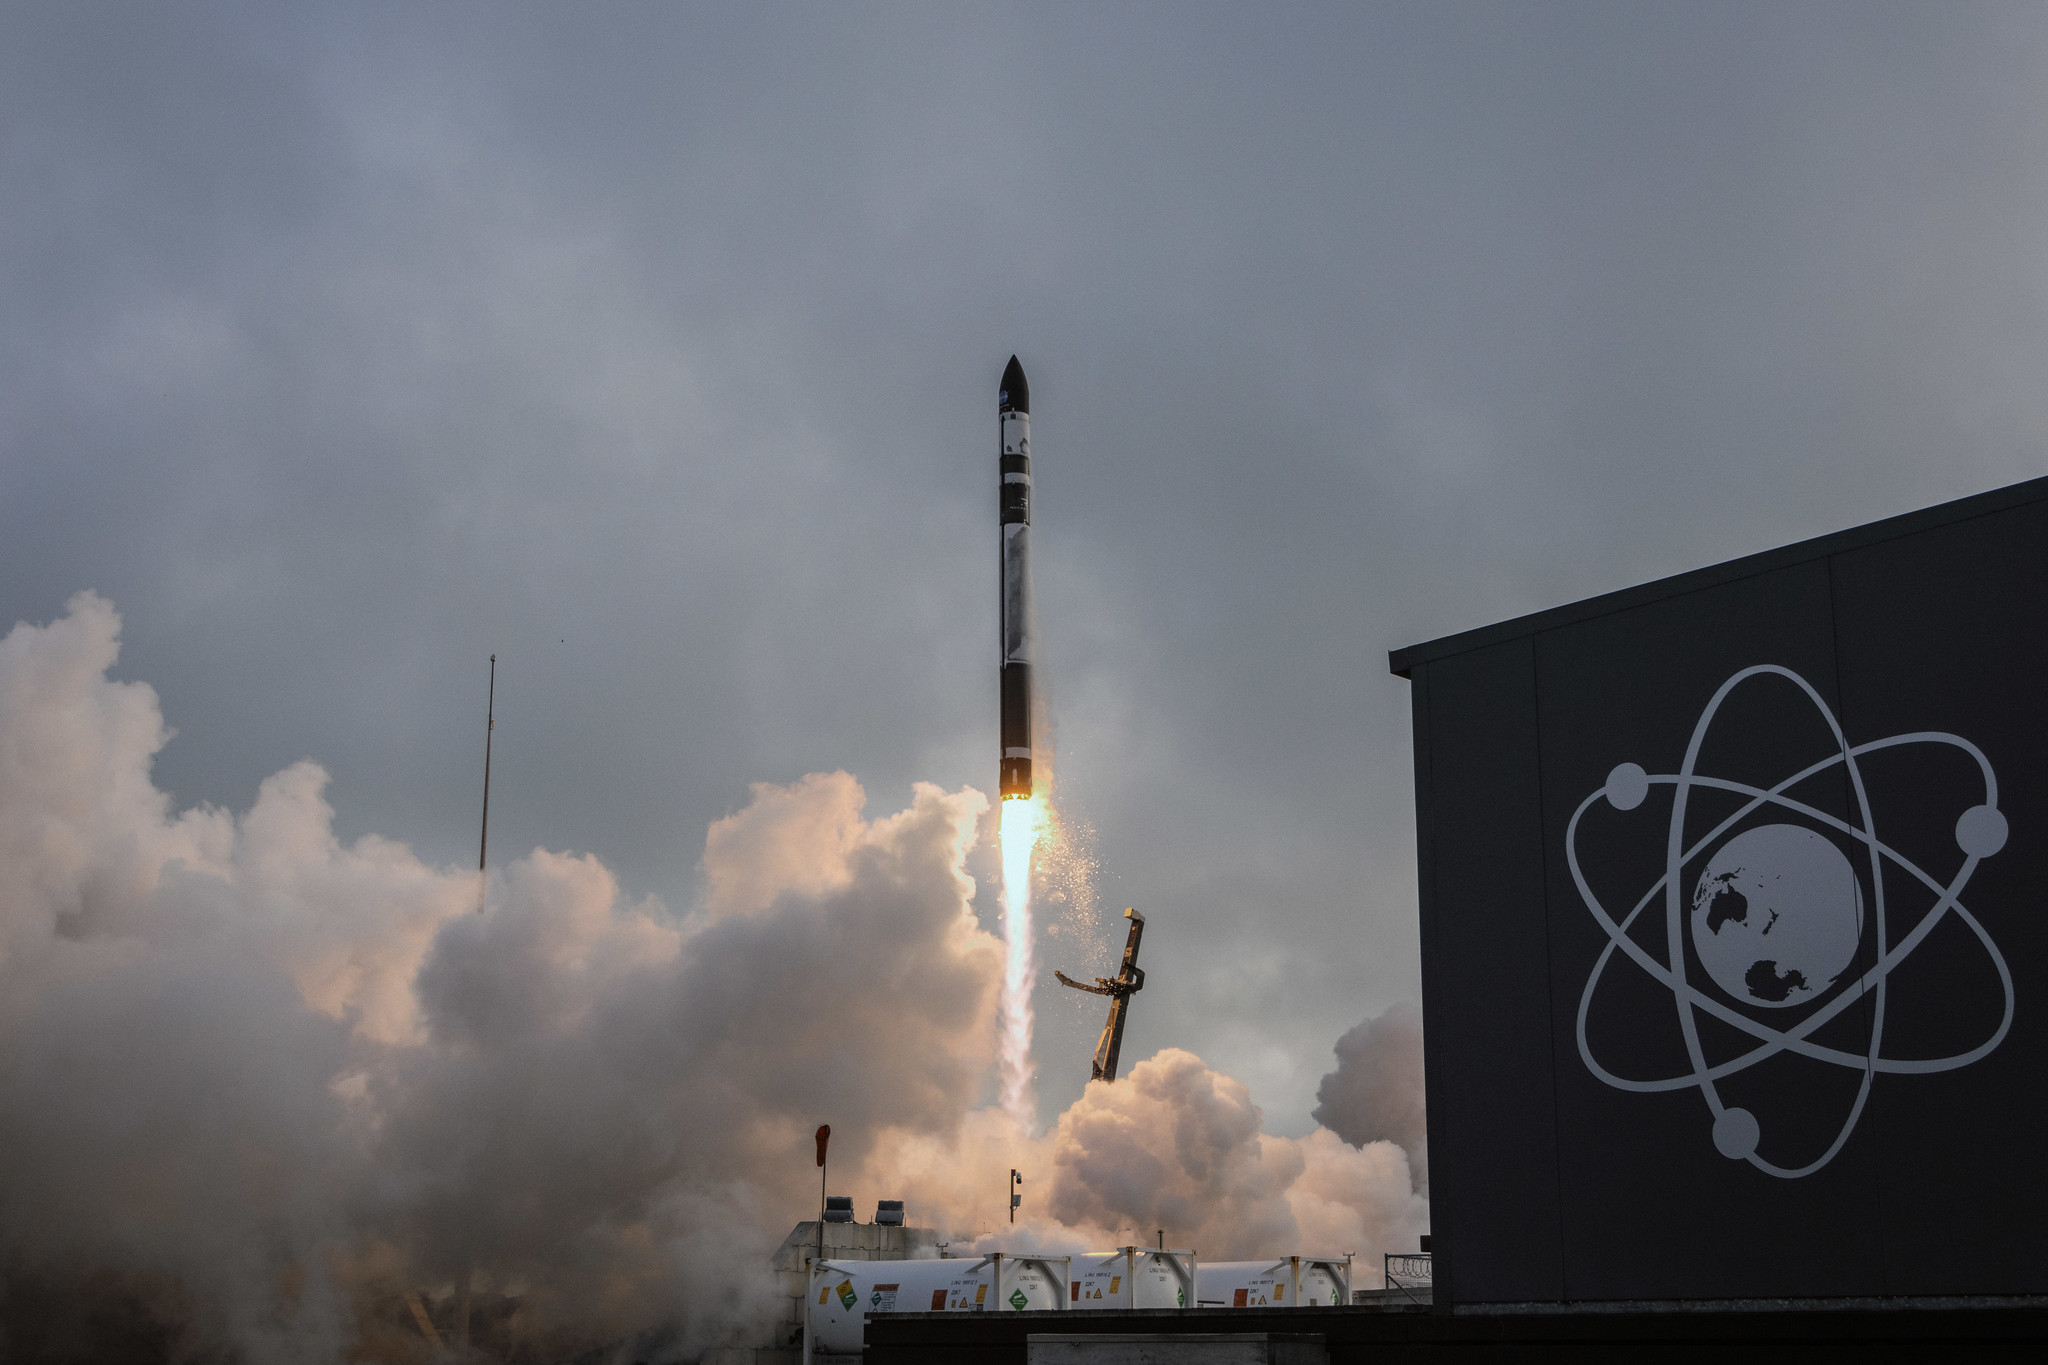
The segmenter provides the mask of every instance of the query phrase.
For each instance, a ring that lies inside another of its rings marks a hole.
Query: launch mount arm
[[[1135,965],[1146,919],[1133,908],[1125,910],[1125,917],[1131,922],[1126,946],[1116,978],[1095,978],[1093,986],[1075,980],[1056,970],[1055,977],[1067,987],[1109,997],[1111,1001],[1109,1013],[1092,1062],[1092,1080],[1115,1081],[1129,997],[1144,987],[1145,973]]]

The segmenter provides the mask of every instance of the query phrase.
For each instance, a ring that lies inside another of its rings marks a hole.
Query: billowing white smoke
[[[1411,1002],[1399,1002],[1347,1031],[1336,1043],[1337,1070],[1322,1077],[1313,1118],[1344,1141],[1360,1147],[1383,1141],[1394,1143],[1408,1152],[1420,1189],[1427,1190],[1424,1055],[1421,1010]]]
[[[1236,1259],[1289,1250],[1314,1254],[1353,1251],[1370,1255],[1399,1247],[1426,1223],[1426,1206],[1413,1195],[1404,1153],[1388,1143],[1355,1152],[1322,1128],[1300,1140],[1262,1133],[1259,1112],[1242,1083],[1208,1068],[1190,1053],[1170,1048],[1133,1068],[1124,1084],[1091,1087],[1061,1119],[1056,1133],[1051,1214],[1069,1224],[1139,1232],[1163,1231],[1178,1245],[1195,1247],[1212,1259]]]
[[[49,627],[18,626],[0,642],[0,1165],[0,1288],[38,1286],[3,1298],[0,1356],[26,1359],[47,1330],[36,1305],[134,1303],[194,1348],[233,1346],[247,1359],[330,1361],[360,1349],[395,1360],[421,1343],[379,1317],[402,1290],[475,1283],[522,1296],[521,1329],[533,1358],[639,1333],[649,1354],[683,1358],[765,1313],[767,1251],[816,1206],[809,1133],[820,1120],[834,1125],[834,1183],[864,1199],[894,1196],[963,1241],[994,1231],[1008,1166],[1032,1172],[1020,1239],[1067,1245],[1167,1234],[1212,1256],[1309,1245],[1367,1252],[1405,1245],[1423,1216],[1397,1147],[1264,1136],[1242,1086],[1173,1051],[1137,1065],[1117,1087],[1095,1085],[1049,1132],[1031,1137],[989,1100],[1004,946],[976,922],[964,859],[988,822],[982,795],[918,786],[909,810],[869,821],[859,784],[843,773],[755,789],[753,802],[709,831],[701,903],[684,912],[626,900],[596,859],[536,850],[494,877],[479,915],[474,870],[429,867],[388,839],[336,840],[319,767],[302,762],[267,780],[249,812],[174,811],[149,774],[167,732],[150,688],[110,681],[119,619],[89,593]]]
[[[1243,1084],[1206,1066],[1192,1053],[1170,1048],[1138,1064],[1115,1084],[1092,1083],[1048,1132],[1033,1138],[1008,1114],[993,1107],[970,1113],[953,1135],[903,1133],[877,1151],[861,1178],[875,1189],[915,1191],[961,1242],[981,1247],[1024,1246],[1071,1251],[1153,1242],[1163,1233],[1168,1246],[1194,1248],[1211,1260],[1278,1254],[1358,1253],[1361,1285],[1376,1283],[1379,1254],[1413,1248],[1415,1235],[1428,1228],[1427,1201],[1414,1188],[1405,1152],[1390,1141],[1353,1147],[1323,1127],[1298,1140],[1267,1134]],[[1007,1223],[1003,1200],[1011,1167],[1027,1172],[1024,1206],[1014,1231]]]

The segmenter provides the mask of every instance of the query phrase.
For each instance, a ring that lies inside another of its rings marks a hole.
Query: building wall
[[[2048,1187],[2036,1169],[2048,1134],[2048,947],[2048,564],[2048,480],[2036,482],[1403,652],[1395,664],[1413,683],[1435,1279],[1438,1303],[2048,1294]],[[1748,919],[1707,926],[1710,884],[1747,887]],[[1767,857],[1730,844],[1766,826],[1799,830]],[[1756,977],[1730,978],[1729,943],[1754,956]],[[1985,805],[2008,830],[2002,847],[1972,859],[1987,843]],[[1852,885],[1859,911],[1811,890]]]

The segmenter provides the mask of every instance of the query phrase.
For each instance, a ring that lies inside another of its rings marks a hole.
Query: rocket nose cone
[[[1000,383],[999,410],[1007,411],[1011,410],[1029,414],[1028,383],[1018,359],[1013,355],[1004,371]]]

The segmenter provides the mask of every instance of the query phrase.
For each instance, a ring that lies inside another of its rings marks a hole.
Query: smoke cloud
[[[1266,1134],[1245,1086],[1180,1049],[1167,1049],[1137,1064],[1116,1084],[1093,1082],[1047,1133],[1023,1132],[1009,1114],[991,1107],[970,1113],[949,1137],[904,1133],[882,1146],[861,1178],[880,1195],[897,1188],[922,1195],[920,1212],[975,1249],[1035,1248],[1060,1254],[1153,1242],[1163,1233],[1169,1247],[1194,1248],[1206,1259],[1236,1259],[1268,1254],[1359,1254],[1359,1285],[1373,1284],[1380,1253],[1413,1248],[1415,1235],[1428,1228],[1427,1199],[1415,1189],[1406,1152],[1386,1140],[1355,1148],[1322,1127],[1299,1139]],[[1008,1170],[1026,1171],[1025,1202],[1014,1227],[1005,1221]]]
[[[1335,1045],[1338,1068],[1322,1077],[1313,1118],[1345,1142],[1361,1147],[1384,1141],[1405,1149],[1415,1169],[1419,1187],[1427,1189],[1423,1037],[1421,1011],[1413,1002],[1399,1002],[1347,1031]]]
[[[1193,1247],[1212,1259],[1236,1259],[1288,1251],[1315,1254],[1392,1249],[1427,1218],[1411,1191],[1405,1156],[1385,1143],[1364,1162],[1321,1129],[1302,1140],[1263,1134],[1260,1114],[1242,1083],[1207,1067],[1190,1053],[1170,1048],[1139,1064],[1117,1085],[1092,1085],[1059,1122],[1053,1152],[1055,1175],[1050,1212],[1063,1223],[1140,1232],[1166,1231],[1173,1245]]]
[[[869,819],[861,786],[844,772],[754,788],[752,802],[709,829],[698,902],[682,910],[626,896],[597,859],[538,848],[480,883],[473,869],[431,867],[388,838],[337,839],[320,766],[302,761],[264,781],[249,811],[175,810],[150,769],[170,735],[150,687],[111,680],[121,624],[110,603],[83,593],[49,626],[17,625],[0,643],[0,1163],[0,1354],[16,1359],[195,1353],[280,1361],[430,1358],[406,1296],[475,1286],[478,1323],[536,1360],[630,1338],[649,1358],[686,1359],[769,1316],[767,1254],[816,1199],[810,1130],[832,1122],[834,1185],[861,1198],[898,1197],[952,1239],[1081,1248],[1154,1235],[1216,1255],[1402,1247],[1426,1219],[1400,1148],[1341,1129],[1292,1140],[1265,1135],[1244,1085],[1173,1049],[1088,1092],[1045,1133],[1028,1133],[990,1102],[1003,945],[978,922],[966,857],[991,824],[982,795],[918,785],[906,810]],[[1028,1170],[1026,1217],[1012,1236],[1000,1202],[1010,1166]]]

